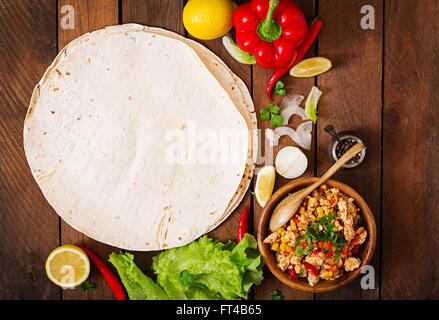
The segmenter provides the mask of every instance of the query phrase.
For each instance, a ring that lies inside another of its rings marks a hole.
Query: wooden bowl
[[[355,190],[343,183],[332,180],[328,180],[325,184],[331,187],[337,188],[343,193],[354,199],[356,204],[360,209],[360,213],[364,220],[364,225],[368,233],[366,240],[359,248],[358,256],[361,260],[360,267],[350,272],[346,272],[339,278],[335,280],[321,280],[313,287],[309,285],[306,278],[300,278],[294,281],[288,276],[287,272],[283,272],[278,268],[275,256],[269,245],[262,242],[270,233],[268,229],[269,221],[271,214],[276,206],[283,198],[297,189],[302,188],[315,182],[319,178],[315,177],[309,177],[295,180],[282,187],[274,193],[263,209],[258,225],[257,236],[259,249],[270,271],[283,283],[292,288],[308,292],[319,293],[331,291],[339,288],[348,284],[360,275],[362,266],[367,265],[370,261],[375,251],[377,232],[374,217],[370,209],[364,200]]]

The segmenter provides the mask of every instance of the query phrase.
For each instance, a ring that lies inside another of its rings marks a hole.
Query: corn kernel
[[[326,217],[328,214],[332,212],[332,210],[328,209],[325,210],[325,213]]]
[[[275,243],[271,246],[271,250],[274,251],[278,251],[279,249],[279,243]]]
[[[281,228],[277,230],[277,234],[278,233],[282,235],[285,234],[285,230],[282,228]]]
[[[287,241],[287,240],[283,234],[281,237],[281,241],[282,243],[286,243]]]
[[[355,213],[354,211],[352,214],[353,217],[356,217],[357,215],[356,211]]]
[[[292,248],[286,244],[285,243],[281,243],[280,248],[280,249],[284,251],[291,252],[292,250]]]
[[[318,207],[317,206],[316,211],[319,216],[322,214],[323,214],[323,208],[322,207]]]
[[[327,185],[323,184],[322,186],[321,184],[321,188],[324,190],[328,189],[327,188]]]
[[[297,227],[294,221],[292,221],[291,224],[291,229],[294,231],[298,230],[297,229]]]
[[[333,272],[331,271],[330,270],[327,274],[329,278],[330,277],[333,276]]]
[[[305,208],[303,207],[301,207],[299,211],[300,215],[301,214],[305,213]]]

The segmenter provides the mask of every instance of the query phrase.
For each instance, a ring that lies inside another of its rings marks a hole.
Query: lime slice
[[[322,93],[317,87],[313,86],[310,93],[307,98],[305,106],[305,113],[307,117],[315,123],[316,123],[317,119],[317,105],[319,100]]]

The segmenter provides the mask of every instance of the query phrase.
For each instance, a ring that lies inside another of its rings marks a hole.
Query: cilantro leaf
[[[89,279],[86,279],[83,283],[78,286],[78,288],[79,288],[84,291],[88,291],[92,290],[95,286],[94,282],[93,284]]]
[[[272,115],[271,120],[271,122],[272,126],[276,127],[277,126],[282,126],[283,124],[284,118],[282,116],[278,115]]]
[[[300,258],[302,256],[303,252],[303,247],[301,246],[297,246],[296,249],[295,253],[298,258]]]
[[[284,88],[284,83],[280,80],[276,82],[274,90],[275,94],[282,96],[285,96],[286,94],[286,90],[282,89]]]
[[[270,300],[283,300],[283,298],[279,293],[277,290],[274,290],[270,292]]]
[[[183,284],[185,285],[189,285],[193,283],[194,279],[193,280],[193,275],[187,270],[183,270],[180,274],[181,279]]]
[[[274,114],[278,114],[280,110],[280,107],[278,106],[272,105],[274,104],[269,104],[268,107],[268,111],[269,109],[270,113]]]
[[[261,109],[260,112],[260,119],[261,121],[265,121],[270,119],[271,115],[268,109]]]

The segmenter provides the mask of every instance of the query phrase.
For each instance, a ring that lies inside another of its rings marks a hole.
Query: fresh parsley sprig
[[[281,107],[271,104],[270,103],[266,109],[261,109],[260,112],[260,120],[263,121],[271,120],[271,125],[275,127],[278,126],[282,126],[283,124],[283,118],[280,114],[279,116],[280,108]]]
[[[270,292],[270,300],[283,300],[283,298],[279,293],[277,290],[274,290]]]
[[[285,96],[286,94],[286,90],[284,88],[284,83],[280,80],[276,82],[274,89],[275,94],[276,94],[280,96]]]

